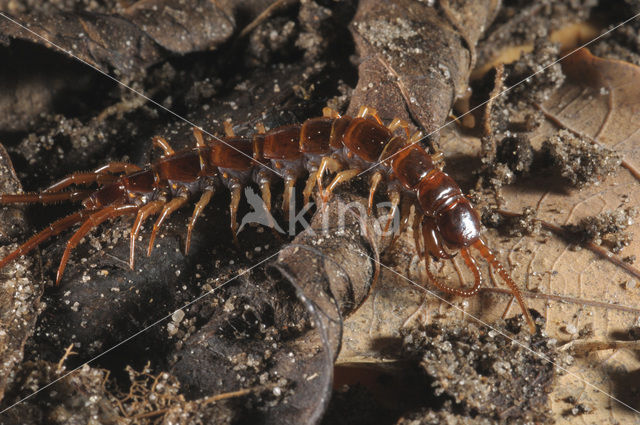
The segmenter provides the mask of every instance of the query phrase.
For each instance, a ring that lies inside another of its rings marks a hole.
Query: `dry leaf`
[[[531,176],[503,189],[504,209],[520,212],[527,207],[537,210],[537,218],[558,225],[578,224],[584,218],[637,206],[640,202],[640,183],[630,170],[640,163],[640,122],[636,119],[640,112],[640,68],[624,62],[596,58],[583,50],[563,66],[569,77],[542,107],[553,121],[547,120],[529,136],[535,151],[541,151],[543,142],[559,132],[558,123],[583,135],[588,144],[591,139],[623,156],[629,169],[619,168],[613,176],[601,176],[598,183],[577,189],[554,169],[531,169]],[[585,335],[600,340],[631,338],[629,332],[637,326],[640,313],[640,288],[636,277],[619,266],[587,249],[574,246],[567,239],[544,233],[511,238],[502,236],[494,230],[488,230],[487,239],[518,283],[532,294],[527,303],[546,317],[545,331],[562,343]],[[555,416],[560,418],[579,404],[588,408],[590,415],[585,418],[602,422],[625,422],[636,418],[636,414],[593,386],[639,410],[636,375],[640,365],[635,351],[628,349],[610,349],[575,358],[571,364],[560,364],[569,372],[562,373],[550,399]],[[423,295],[417,290],[407,290],[412,284],[387,272],[377,293],[354,317],[347,321],[342,361],[348,362],[378,359],[382,350],[395,348],[390,338],[397,334],[397,329],[416,321],[433,321],[443,314],[448,318],[463,315],[429,294]],[[446,129],[440,142],[450,160],[448,169],[461,181],[469,181],[470,177],[459,165],[480,154],[479,140]],[[485,294],[476,299],[451,301],[489,324],[503,312],[510,298]],[[397,270],[432,291],[433,287],[421,279],[418,262],[410,249],[403,249],[392,254]],[[640,226],[636,221],[623,230],[637,236],[617,256],[640,259]],[[368,330],[377,341],[387,341],[386,345],[373,347],[357,337]],[[520,313],[515,307],[510,314]]]

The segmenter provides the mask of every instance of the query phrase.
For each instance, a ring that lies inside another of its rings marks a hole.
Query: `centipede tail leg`
[[[53,203],[63,201],[72,201],[70,202],[80,201],[91,195],[95,191],[89,190],[75,190],[77,191],[63,192],[55,192],[51,193],[47,192],[43,193],[13,194],[4,194],[0,195],[0,204],[31,203],[42,203],[40,204]]]
[[[49,186],[44,192],[57,192],[73,184],[89,184],[96,183],[102,185],[111,183],[120,177],[116,174],[123,173],[128,174],[143,170],[138,166],[133,164],[122,162],[111,162],[91,172],[82,172],[74,173]]]
[[[158,231],[165,220],[167,218],[175,211],[185,205],[188,201],[188,194],[185,192],[181,192],[174,198],[163,206],[159,216],[155,223],[151,234],[147,252],[147,255],[150,256],[153,249],[155,238]]]
[[[59,265],[56,277],[56,285],[58,285],[62,277],[71,252],[79,243],[86,234],[92,229],[108,219],[132,213],[138,209],[138,207],[134,205],[111,205],[90,215],[87,219],[73,235],[68,241]]]
[[[380,171],[376,171],[373,175],[370,182],[370,188],[368,200],[368,214],[371,215],[373,210],[374,195],[383,177],[382,173]]]
[[[185,244],[185,255],[187,255],[189,251],[191,240],[192,231],[195,224],[198,218],[201,214],[204,209],[210,201],[215,191],[213,187],[210,187],[205,190],[194,208],[192,216],[187,226],[187,234]]]
[[[151,216],[161,211],[166,202],[161,200],[155,200],[143,206],[139,209],[133,225],[131,229],[130,244],[130,260],[129,265],[133,271],[135,258],[135,244],[142,225],[145,220]]]
[[[233,238],[236,245],[238,248],[240,245],[237,236],[237,231],[238,227],[237,220],[237,213],[239,205],[241,199],[242,189],[242,185],[238,180],[234,180],[230,186],[231,193],[230,210],[230,225]]]
[[[111,174],[81,173],[73,173],[45,189],[44,192],[57,192],[71,185],[83,185],[95,183],[101,185],[111,183],[117,180],[118,176]]]
[[[519,289],[505,269],[482,239],[479,239],[471,245],[480,252],[481,256],[488,262],[490,266],[494,268],[506,283],[519,304],[527,322],[532,334],[536,333],[536,326],[530,314],[527,306],[523,299]]]
[[[174,155],[175,151],[174,150],[170,145],[164,138],[159,136],[155,136],[154,138],[153,136],[152,142],[154,146],[160,148],[163,152],[166,157]]]
[[[15,250],[0,260],[0,269],[6,266],[8,263],[17,258],[28,253],[34,249],[41,243],[50,238],[73,226],[75,224],[83,220],[88,215],[92,212],[87,210],[83,210],[62,218],[52,223],[46,228],[33,236],[23,243]]]

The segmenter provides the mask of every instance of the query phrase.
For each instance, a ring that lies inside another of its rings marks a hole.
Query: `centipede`
[[[535,334],[536,328],[519,288],[483,238],[479,215],[458,185],[441,167],[441,153],[431,154],[418,142],[423,135],[418,131],[411,135],[408,123],[396,118],[386,126],[374,108],[362,106],[356,116],[343,115],[332,109],[324,107],[322,116],[308,119],[302,123],[285,125],[266,131],[263,125],[258,125],[256,133],[250,136],[236,136],[230,123],[225,123],[225,137],[205,139],[202,130],[194,126],[195,147],[175,151],[163,137],[155,136],[152,143],[164,153],[159,160],[142,167],[127,162],[111,162],[93,171],[73,173],[38,193],[0,194],[0,204],[33,203],[43,204],[64,201],[81,202],[81,209],[50,224],[0,260],[0,270],[15,259],[29,253],[46,240],[80,224],[67,242],[56,273],[56,286],[60,283],[71,253],[87,233],[104,222],[123,216],[135,216],[130,233],[129,265],[133,270],[138,236],[144,221],[157,216],[152,228],[147,249],[147,256],[152,252],[156,235],[171,214],[198,198],[187,226],[184,252],[188,254],[194,225],[216,192],[226,189],[230,192],[230,227],[235,239],[238,226],[236,217],[244,186],[257,184],[267,210],[272,210],[271,187],[278,177],[284,181],[282,211],[288,213],[297,180],[307,177],[302,194],[306,205],[315,190],[324,204],[329,200],[336,187],[353,179],[364,171],[370,171],[368,209],[371,215],[375,193],[384,183],[394,214],[403,199],[411,199],[416,207],[413,231],[417,253],[425,261],[426,276],[432,284],[445,293],[461,297],[472,297],[478,293],[484,279],[473,250],[500,276],[518,302],[531,332]],[[473,285],[453,287],[439,280],[430,270],[430,260],[453,260],[458,253],[473,276]],[[327,175],[334,177],[324,185]]]

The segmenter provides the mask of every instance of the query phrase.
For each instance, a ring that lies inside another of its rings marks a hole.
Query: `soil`
[[[264,226],[246,225],[235,246],[229,226],[229,193],[217,193],[196,227],[189,255],[184,254],[185,225],[192,210],[177,211],[163,228],[150,257],[144,257],[150,224],[142,231],[134,271],[128,267],[130,219],[119,219],[90,233],[74,251],[60,286],[54,286],[55,274],[68,234],[42,244],[37,252],[3,268],[3,300],[0,304],[0,411],[0,423],[189,423],[305,423],[394,424],[530,422],[546,423],[623,413],[579,394],[565,395],[572,388],[547,360],[569,369],[575,359],[559,349],[558,319],[549,317],[549,300],[534,306],[538,333],[527,334],[521,316],[490,320],[492,329],[461,319],[458,311],[440,303],[423,322],[406,317],[420,304],[395,277],[376,266],[377,257],[409,277],[417,261],[413,239],[405,234],[395,242],[363,232],[374,225],[353,220],[329,238],[296,231],[278,236]],[[501,215],[497,208],[514,204],[510,189],[531,195],[543,182],[569,199],[559,209],[574,211],[584,200],[579,195],[616,177],[624,155],[568,128],[547,129],[542,108],[570,78],[559,63],[526,79],[564,54],[552,37],[553,32],[577,21],[604,28],[625,19],[640,6],[635,1],[540,1],[466,2],[378,1],[286,0],[201,1],[191,10],[176,1],[129,2],[0,0],[0,10],[73,52],[94,70],[0,17],[0,91],[0,188],[6,193],[39,191],[74,171],[91,170],[113,160],[145,165],[161,158],[150,140],[160,134],[177,150],[194,146],[191,123],[219,136],[230,121],[236,134],[254,134],[257,123],[273,128],[321,115],[324,106],[353,114],[364,104],[377,108],[385,123],[398,116],[431,136],[422,143],[432,152],[445,151],[448,169],[481,212],[491,247],[512,246],[527,237],[537,248],[513,248],[504,262],[512,267],[510,254],[555,254],[534,202],[527,200],[518,217]],[[559,241],[562,250],[594,243],[633,262],[637,245],[633,237],[635,209],[613,207],[560,224],[571,237]],[[47,224],[76,210],[73,204],[4,207],[0,213],[0,238],[4,255]],[[640,65],[639,21],[635,21],[591,45],[594,55]],[[560,335],[578,340],[605,336],[609,327],[573,326],[586,304],[576,313],[564,313]],[[637,386],[624,386],[638,371],[605,368],[616,396],[632,406]],[[503,48],[530,44],[531,50],[499,70],[476,75]],[[329,211],[340,203],[363,204],[369,181],[361,179],[342,188]],[[555,264],[517,275],[533,301],[532,280],[555,273]],[[475,106],[473,123],[441,130],[452,114],[464,114]],[[282,182],[272,189],[274,206],[282,205]],[[452,109],[455,99],[467,96],[468,107]],[[610,327],[635,329],[625,317]],[[310,222],[320,216],[313,209],[303,217]],[[286,221],[280,208],[274,208],[275,220]],[[242,200],[239,218],[251,210]],[[505,307],[506,299],[499,298],[492,309]],[[615,290],[636,291],[629,283]],[[482,106],[490,97],[519,84]],[[260,260],[266,264],[244,274]],[[127,88],[95,70],[112,75]],[[484,294],[474,302],[488,304]]]

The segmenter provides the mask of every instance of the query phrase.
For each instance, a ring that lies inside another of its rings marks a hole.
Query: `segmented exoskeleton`
[[[520,305],[532,332],[536,329],[517,286],[482,239],[478,215],[453,179],[435,165],[438,161],[416,142],[422,135],[417,133],[410,137],[407,123],[397,118],[385,127],[373,108],[362,107],[356,117],[341,116],[335,111],[325,107],[322,117],[308,119],[304,123],[282,126],[266,132],[262,126],[254,136],[235,136],[229,124],[225,125],[226,138],[205,140],[200,129],[194,128],[196,147],[175,152],[163,138],[157,137],[152,140],[165,153],[161,160],[142,168],[132,164],[115,162],[88,173],[75,173],[54,184],[41,193],[0,195],[0,204],[37,202],[44,203],[66,200],[81,201],[84,209],[56,221],[24,243],[0,261],[0,267],[35,248],[38,244],[78,223],[82,223],[68,241],[57,272],[56,283],[60,281],[71,252],[90,230],[106,220],[125,215],[135,215],[130,242],[130,267],[134,266],[136,240],[143,222],[152,216],[158,215],[152,230],[147,252],[151,253],[156,235],[163,222],[175,211],[188,203],[190,199],[200,196],[187,227],[185,254],[189,249],[193,226],[216,190],[224,186],[231,191],[231,229],[235,237],[237,226],[236,215],[243,187],[251,182],[259,185],[267,210],[271,208],[271,184],[277,176],[269,167],[280,171],[284,180],[283,211],[288,211],[295,184],[298,179],[309,174],[303,192],[306,204],[317,184],[323,202],[327,202],[336,186],[353,178],[364,170],[372,170],[368,212],[372,209],[374,195],[380,183],[385,181],[394,212],[400,203],[401,193],[410,196],[417,206],[420,219],[414,220],[414,233],[419,254],[425,258],[427,276],[442,291],[464,297],[476,295],[482,283],[482,274],[470,252],[472,247],[493,267],[507,284]],[[439,282],[429,270],[430,256],[439,259],[452,259],[454,255],[446,250],[460,251],[462,259],[475,277],[471,289],[454,288]],[[70,185],[99,184],[98,190],[61,191]],[[327,187],[323,187],[323,177],[328,172],[337,173]]]

